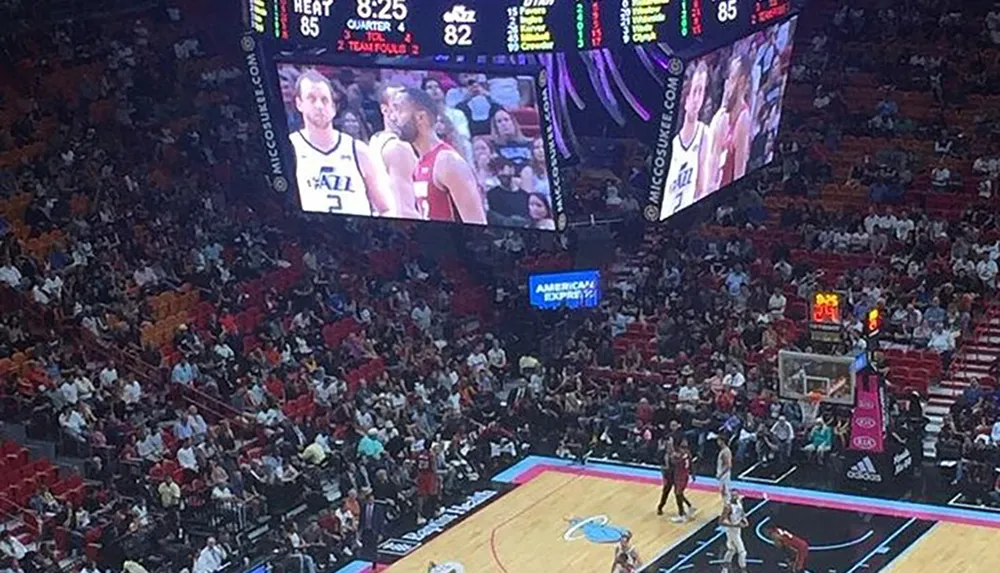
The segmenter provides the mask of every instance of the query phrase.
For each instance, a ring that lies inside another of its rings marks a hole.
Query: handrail
[[[950,378],[956,372],[961,371],[961,367],[965,367],[970,360],[966,357],[967,349],[961,348],[970,344],[974,344],[990,325],[990,320],[996,313],[996,307],[991,303],[984,303],[986,307],[984,311],[983,315],[973,328],[971,336],[962,340],[960,346],[956,347],[954,358],[948,370],[945,374]]]
[[[41,519],[39,518],[31,508],[25,507],[17,503],[6,493],[0,493],[0,499],[2,499],[21,512],[18,516],[12,512],[5,509],[2,511],[12,517],[21,517],[27,526],[28,522],[24,517],[30,516],[34,522],[33,525],[35,535],[40,535],[42,527]]]
[[[200,406],[207,402],[207,408],[221,419],[228,419],[241,414],[238,410],[225,402],[219,398],[213,396],[197,388],[185,386],[183,390],[184,396]]]

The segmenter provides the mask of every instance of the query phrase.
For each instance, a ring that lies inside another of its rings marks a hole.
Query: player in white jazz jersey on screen
[[[336,112],[332,86],[328,79],[314,70],[306,70],[297,78],[295,89],[295,104],[303,119],[303,129],[289,135],[296,157],[296,178],[302,211],[342,214],[360,216],[391,215],[395,209],[383,175],[376,169],[371,159],[367,145],[333,128],[333,122]]]
[[[703,149],[707,150],[706,138],[707,126],[701,121],[700,116],[706,94],[708,81],[708,68],[703,61],[688,69],[682,91],[683,118],[681,128],[673,140],[671,161],[661,207],[661,220],[692,204],[704,194],[704,170],[700,167],[705,160],[702,154]]]

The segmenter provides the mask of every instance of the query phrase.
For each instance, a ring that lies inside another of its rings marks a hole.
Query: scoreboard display
[[[788,16],[792,9],[791,0],[248,0],[251,30],[259,36],[298,47],[324,48],[346,54],[368,54],[390,56],[431,56],[441,54],[491,55],[575,51],[635,44],[665,43],[677,50],[698,43],[721,44],[743,36],[751,29]]]

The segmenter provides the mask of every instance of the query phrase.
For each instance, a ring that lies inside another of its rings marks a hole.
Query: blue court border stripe
[[[923,540],[931,535],[941,524],[940,522],[934,524],[924,532],[901,552],[897,555],[888,563],[883,566],[881,571],[888,572],[895,570],[902,559],[910,553],[914,551]]]
[[[335,572],[330,573],[363,573],[367,571],[372,567],[372,563],[365,561],[355,560]]]
[[[867,561],[878,554],[883,548],[887,548],[892,541],[917,521],[917,518],[910,518],[885,539],[874,548],[863,558],[854,565],[847,573],[853,573],[860,569],[868,567]]]
[[[946,519],[950,517],[959,520],[971,520],[994,523],[1000,526],[1000,514],[989,512],[959,508],[952,506],[906,501],[900,501],[833,492],[734,480],[732,486],[759,494],[781,496],[793,496],[818,503],[849,504],[869,510],[873,513],[888,512],[926,513]],[[586,470],[596,470],[626,477],[645,479],[659,479],[660,474],[658,470],[602,463],[590,463],[583,465],[571,460],[541,456],[529,456],[508,469],[494,476],[494,481],[509,483],[515,482],[521,475],[531,471],[539,466],[574,467]],[[714,478],[698,476],[697,483],[716,487],[719,483]]]

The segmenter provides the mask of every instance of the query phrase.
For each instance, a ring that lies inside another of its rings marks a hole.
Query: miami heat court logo
[[[456,562],[446,562],[448,563],[436,564],[431,564],[428,570],[428,573],[465,573],[464,566]]]
[[[571,541],[585,539],[593,543],[607,544],[618,543],[627,529],[610,524],[610,519],[605,515],[598,515],[585,518],[573,518],[568,520],[569,527],[564,534],[564,540]]]

